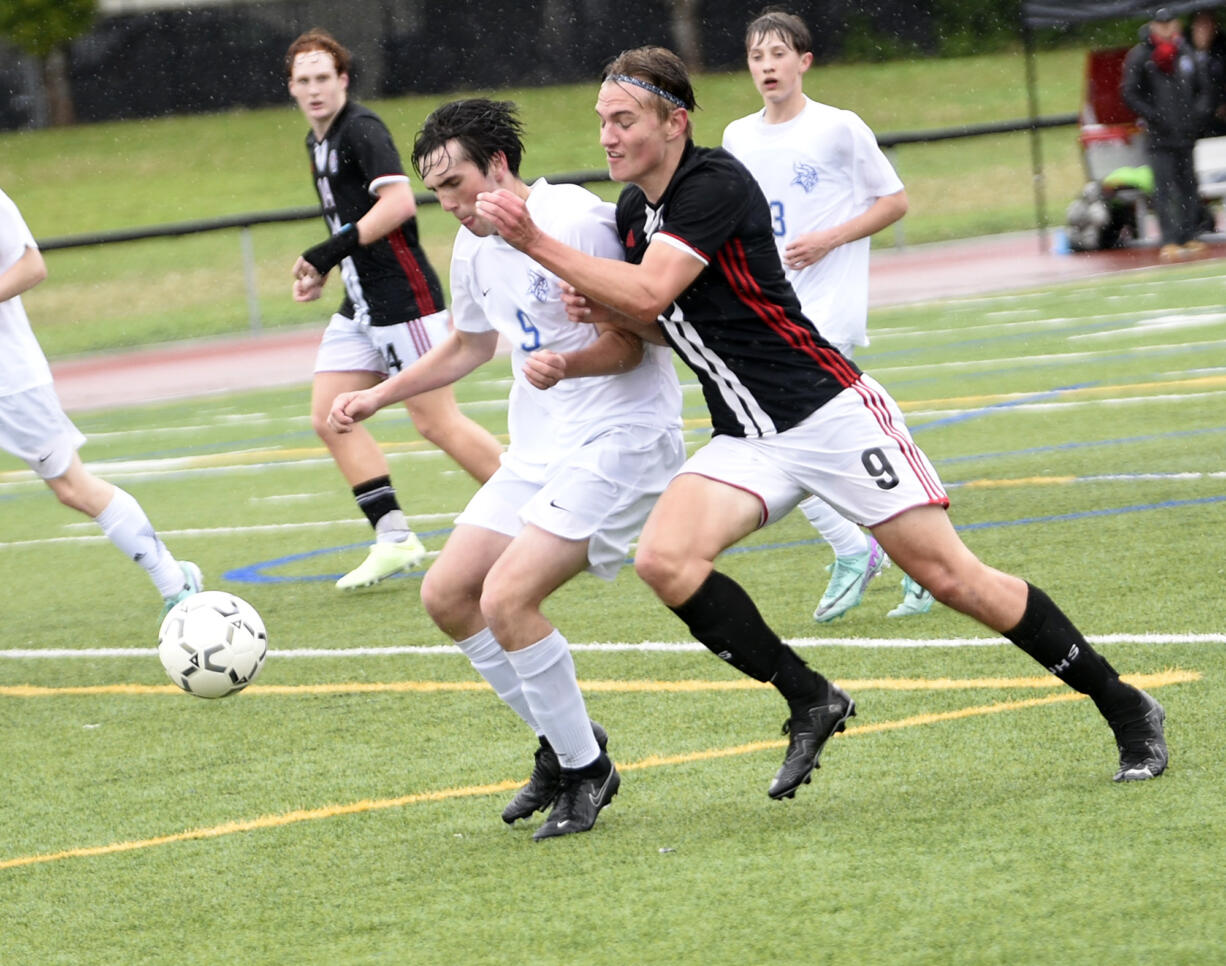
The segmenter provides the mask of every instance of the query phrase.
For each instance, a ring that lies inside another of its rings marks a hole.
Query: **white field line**
[[[1156,283],[1164,287],[1210,283],[1215,280],[1208,276],[1195,276],[1179,279],[1162,279],[1160,283],[1150,279],[1122,280],[1128,276],[1151,271],[1147,266],[1115,273],[1111,294],[1104,297],[1109,301],[1127,298],[1134,301],[1137,296],[1156,297],[1158,293],[1153,290]],[[889,309],[914,307],[920,309],[936,306],[952,306],[989,305],[1003,302],[1014,305],[1030,300],[1046,298],[1049,294],[1045,289],[1037,288],[1029,291],[979,296],[953,296],[948,298],[905,304]],[[1064,289],[1072,294],[1080,290],[1082,294],[1099,299],[1104,298],[1097,286],[1101,278],[1069,283]]]
[[[247,533],[270,532],[304,529],[342,527],[351,526],[369,530],[369,525],[364,518],[346,518],[344,519],[249,525],[237,527],[193,528],[158,530],[159,536],[172,538],[202,536],[238,535]],[[105,542],[108,538],[101,533],[0,542],[0,549],[20,548],[48,544]],[[415,526],[430,524],[450,524],[458,514],[459,510],[440,513],[411,515],[406,518]],[[86,526],[97,526],[86,521]],[[66,526],[79,526],[74,523]]]
[[[804,648],[832,647],[879,648],[952,648],[1013,645],[1003,638],[952,638],[927,640],[898,638],[801,638],[788,640],[790,646]],[[437,645],[337,648],[302,648],[270,649],[269,655],[277,659],[346,658],[361,656],[464,656],[454,645]],[[157,654],[157,648],[43,649],[0,649],[0,659],[49,659],[146,658]],[[1094,645],[1129,643],[1147,645],[1226,644],[1226,634],[1148,634],[1097,635],[1086,638]],[[707,648],[695,642],[646,641],[633,643],[611,642],[571,643],[572,651],[595,652],[658,652],[663,653],[704,652]]]
[[[1117,355],[1122,351],[1118,346],[1109,348],[1028,355],[1020,359],[1003,359],[998,357],[972,360],[949,360],[891,365],[884,361],[874,362],[870,356],[863,360],[870,374],[880,378],[882,373],[901,374],[915,374],[927,371],[947,371],[974,372],[998,367],[1008,361],[1016,370],[1055,362],[1079,360],[1091,360],[1097,357]],[[1184,350],[1193,351],[1201,348],[1222,349],[1222,340],[1205,340],[1198,342],[1181,342],[1143,347],[1145,352],[1160,352],[1166,350]],[[907,334],[915,334],[920,330],[908,330]]]

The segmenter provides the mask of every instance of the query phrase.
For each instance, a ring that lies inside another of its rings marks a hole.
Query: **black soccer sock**
[[[725,575],[713,570],[697,591],[681,605],[670,608],[687,626],[695,638],[719,657],[748,676],[776,687],[794,709],[806,708],[827,695],[828,681],[808,667],[766,624],[752,600],[741,586]]]
[[[1072,688],[1091,697],[1103,715],[1110,718],[1115,714],[1133,709],[1138,704],[1138,691],[1120,680],[1116,671],[1105,658],[1096,652],[1058,606],[1039,588],[1028,584],[1028,597],[1025,611],[1020,623],[1003,635]]]
[[[353,493],[358,506],[365,514],[373,528],[383,516],[390,512],[401,510],[389,476],[385,475],[368,480],[353,487]]]

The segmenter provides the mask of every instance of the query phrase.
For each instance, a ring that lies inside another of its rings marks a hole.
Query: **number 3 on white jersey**
[[[786,225],[783,202],[777,201],[771,201],[769,204],[772,214],[772,223],[774,235],[780,237],[786,235]]]

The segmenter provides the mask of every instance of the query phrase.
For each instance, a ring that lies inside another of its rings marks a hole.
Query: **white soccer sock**
[[[862,530],[817,496],[811,496],[800,504],[800,508],[806,517],[819,533],[832,547],[837,557],[848,557],[866,553],[869,549],[868,539]]]
[[[563,769],[578,769],[595,762],[600,753],[578,684],[573,662],[566,639],[555,629],[545,638],[521,650],[505,652],[521,679],[523,692],[536,719],[557,755]]]
[[[524,696],[519,675],[508,659],[506,653],[495,638],[491,630],[487,627],[470,637],[455,643],[469,659],[475,670],[488,682],[499,697],[529,725],[538,736],[543,734]]]
[[[384,514],[375,524],[376,542],[404,542],[412,531],[402,510],[397,509]]]
[[[157,535],[152,524],[136,499],[123,489],[116,487],[113,498],[95,519],[109,540],[126,555],[146,569],[162,597],[172,596],[184,588],[184,577],[182,568]]]

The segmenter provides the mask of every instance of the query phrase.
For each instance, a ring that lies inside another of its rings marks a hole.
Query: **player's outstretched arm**
[[[497,331],[474,333],[453,329],[445,339],[398,374],[369,389],[339,395],[334,401],[328,416],[329,425],[336,431],[342,433],[351,431],[355,423],[367,418],[380,409],[418,394],[452,384],[494,356],[497,348]]]
[[[0,275],[0,302],[5,302],[31,289],[46,278],[47,273],[44,259],[38,249],[27,246],[22,256],[11,266]]]

